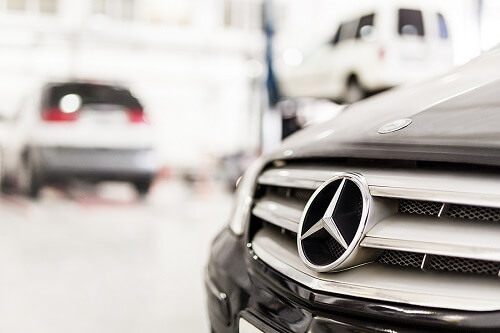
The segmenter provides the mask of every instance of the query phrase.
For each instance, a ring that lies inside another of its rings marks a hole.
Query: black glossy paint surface
[[[339,116],[328,122],[307,128],[290,137],[284,144],[270,159],[339,158],[377,159],[461,163],[480,165],[500,166],[500,93],[500,80],[481,80],[472,80],[470,73],[458,75],[453,85],[438,79],[415,86],[403,87],[349,106]],[[413,122],[406,128],[387,134],[379,134],[377,130],[388,123],[409,117]]]

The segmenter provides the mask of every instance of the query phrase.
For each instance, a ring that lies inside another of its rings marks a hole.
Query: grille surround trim
[[[267,198],[257,201],[257,202],[252,210],[252,214],[260,218],[268,221],[278,226],[286,229],[295,233],[297,233],[303,208],[296,205],[285,204],[279,200]]]
[[[259,248],[262,244],[255,246],[256,260],[261,259],[273,268],[301,283],[309,283],[315,290],[325,291],[322,281],[336,280],[337,273],[349,277],[348,285],[355,281],[370,286],[370,276],[364,276],[365,280],[360,280],[358,275],[365,271],[364,267],[375,267],[382,264],[373,262],[386,250],[415,252],[422,261],[420,269],[415,270],[417,263],[413,263],[411,268],[401,268],[418,274],[419,278],[431,278],[438,274],[440,280],[444,275],[452,281],[461,280],[464,274],[442,271],[438,273],[429,266],[435,256],[457,257],[459,261],[464,259],[500,262],[500,245],[496,241],[500,236],[500,224],[483,221],[473,221],[466,219],[454,219],[447,217],[450,207],[459,205],[500,208],[500,176],[495,174],[483,175],[471,173],[441,173],[433,171],[356,168],[353,173],[361,174],[366,180],[370,194],[370,201],[378,211],[369,221],[370,226],[359,244],[359,250],[363,251],[364,261],[355,267],[347,267],[344,271],[328,274],[313,272],[304,265],[298,254],[297,243],[294,252],[289,253],[287,260],[301,261],[301,265],[279,262],[279,257],[286,253],[270,240],[266,245]],[[265,170],[257,179],[259,186],[289,187],[296,189],[316,190],[332,177],[352,172],[353,168],[318,167],[281,167]],[[475,298],[475,294],[467,292],[468,296],[460,301],[468,304],[460,304],[450,301],[447,306],[443,306],[440,299],[440,294],[450,292],[447,282],[443,282],[435,285],[428,283],[427,290],[422,290],[431,300],[422,299],[415,304],[433,307],[444,307],[457,310],[487,311]],[[413,229],[405,234],[400,228],[394,228],[386,223],[396,215],[402,215],[406,223],[416,216],[427,226],[431,225],[435,234],[420,232],[411,239],[411,233],[420,229],[425,231],[425,226],[414,224]],[[428,215],[406,214],[398,213],[398,200],[418,200],[429,202],[432,207]],[[482,297],[489,298],[481,279],[485,277],[478,274],[464,277],[470,284],[468,289],[480,291],[477,295],[484,293]],[[378,295],[371,295],[368,289],[361,291],[351,289],[350,293],[346,290],[346,295],[377,299]],[[498,297],[497,304],[490,303],[488,310],[500,310],[500,298],[493,284],[488,284],[488,288],[492,288],[492,298]],[[407,296],[388,290],[383,291],[375,287],[377,293],[389,293],[393,297],[386,300],[395,301],[400,297],[407,298]],[[491,236],[485,243],[481,239],[482,233],[490,233],[497,237],[493,245]],[[254,229],[248,241],[251,245],[262,230]],[[286,234],[277,230],[275,242],[280,243],[285,239]],[[495,276],[485,276],[492,281],[498,284],[499,279]],[[263,191],[259,190],[255,199],[256,204],[261,198]],[[384,226],[394,234],[380,233]],[[386,272],[402,270],[390,266]],[[387,280],[393,279],[391,275],[384,273]],[[290,203],[291,199],[283,198],[285,203]],[[338,285],[331,292],[337,293]],[[290,224],[292,231],[296,228]]]

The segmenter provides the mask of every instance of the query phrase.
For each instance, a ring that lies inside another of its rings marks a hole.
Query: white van
[[[282,94],[289,97],[304,97],[327,98],[348,103],[361,99],[367,94],[383,90],[411,80],[428,77],[453,66],[453,51],[445,17],[436,9],[432,9],[428,2],[388,1],[371,1],[365,7],[358,6],[357,14],[342,21],[330,40],[307,54],[298,54],[295,58],[300,60],[286,64],[286,58],[277,60],[277,73]]]

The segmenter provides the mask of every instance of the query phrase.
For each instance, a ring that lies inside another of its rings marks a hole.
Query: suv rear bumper
[[[265,332],[338,332],[375,332],[391,330],[399,332],[442,331],[498,331],[500,327],[500,312],[470,312],[428,308],[384,302],[379,302],[336,295],[318,293],[300,285],[270,268],[257,258],[252,256],[251,248],[247,247],[243,239],[235,236],[226,228],[214,241],[206,274],[205,281],[210,321],[213,329],[216,333],[237,332],[239,319],[241,316]]]
[[[57,180],[62,178],[81,177],[101,179],[118,180],[138,179],[152,177],[157,169],[153,149],[108,149],[86,148],[60,147],[39,147],[33,148],[30,152],[32,155],[35,168],[46,180]]]

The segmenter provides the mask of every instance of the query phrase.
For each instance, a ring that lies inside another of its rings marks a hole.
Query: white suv
[[[3,176],[5,184],[18,183],[31,197],[36,197],[43,185],[50,183],[61,183],[73,178],[84,178],[92,181],[107,180],[120,180],[132,182],[140,194],[147,194],[157,168],[153,148],[153,138],[152,131],[141,104],[128,89],[112,85],[78,82],[48,83],[26,100],[12,123],[13,131],[17,135],[14,144],[3,147],[4,163],[4,171]]]
[[[415,2],[411,4],[400,1],[373,1],[362,10],[357,9],[362,15],[352,16],[342,22],[330,41],[304,55],[300,54],[295,57],[301,60],[288,65],[282,60],[277,61],[277,72],[283,94],[290,97],[307,97],[326,98],[349,103],[358,100],[368,94],[392,87],[407,81],[427,77],[451,67],[453,63],[453,51],[445,18],[437,9],[431,9],[427,3]]]

